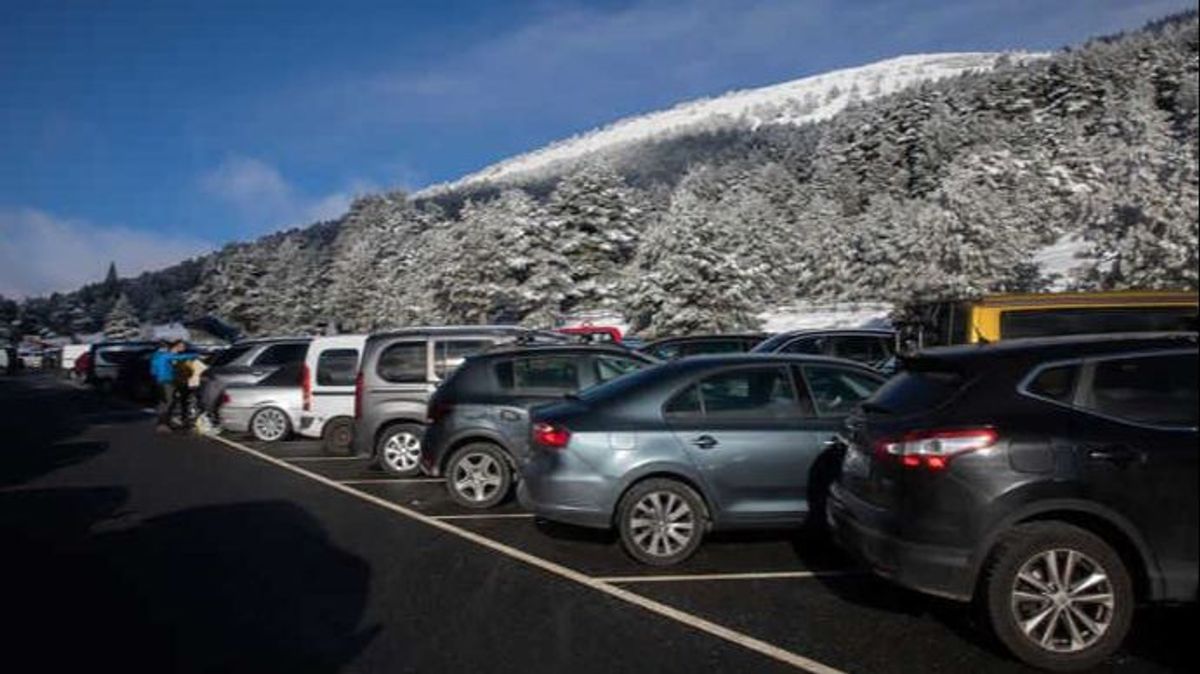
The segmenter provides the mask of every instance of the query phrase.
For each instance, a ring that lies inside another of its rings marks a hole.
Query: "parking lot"
[[[382,507],[396,506],[396,517],[420,517],[439,522],[447,533],[469,537],[498,555],[509,555],[551,571],[565,570],[572,579],[602,587],[614,587],[650,601],[649,611],[660,605],[683,613],[675,617],[703,630],[711,625],[734,631],[724,637],[749,648],[769,647],[788,664],[811,670],[823,667],[843,671],[968,671],[1007,672],[1030,671],[1009,658],[975,623],[970,607],[903,590],[871,576],[824,541],[811,541],[789,530],[712,535],[691,560],[663,570],[638,564],[625,555],[614,535],[537,520],[512,500],[495,509],[476,512],[451,501],[440,478],[388,478],[362,458],[325,456],[316,441],[295,441],[267,444],[236,437],[219,440],[230,449],[250,452],[334,488],[347,490]],[[1146,613],[1123,653],[1108,663],[1110,671],[1139,672],[1194,670],[1195,656],[1183,648],[1185,625],[1195,624],[1195,609],[1158,609]]]
[[[661,570],[630,561],[612,535],[540,522],[510,501],[494,511],[469,511],[450,501],[439,479],[389,479],[363,459],[326,457],[314,441],[259,444],[240,438],[155,434],[147,412],[45,377],[0,381],[0,430],[6,439],[0,473],[0,520],[10,572],[0,590],[23,621],[11,635],[16,661],[33,656],[42,669],[78,662],[121,662],[186,671],[418,671],[478,668],[531,671],[696,670],[854,672],[1027,672],[977,627],[969,607],[901,590],[864,572],[828,546],[785,531],[713,535],[687,563]],[[1196,671],[1194,607],[1144,610],[1123,650],[1100,670],[1116,672]],[[77,649],[46,647],[64,633],[74,633]]]

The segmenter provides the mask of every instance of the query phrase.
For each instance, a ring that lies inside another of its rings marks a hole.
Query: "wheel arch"
[[[499,448],[506,461],[507,461],[514,476],[519,474],[517,463],[512,453],[502,440],[499,434],[482,429],[471,429],[453,437],[447,444],[447,448],[438,459],[438,472],[444,474],[452,457],[461,449],[469,444],[480,443],[493,445]]]
[[[612,512],[610,516],[610,526],[616,527],[620,504],[630,490],[642,483],[652,479],[666,479],[682,483],[695,492],[699,498],[704,509],[704,516],[710,529],[715,525],[715,510],[709,497],[700,481],[688,475],[684,472],[663,467],[654,467],[638,474],[625,482],[613,502]]]
[[[397,426],[402,425],[415,425],[420,427],[423,432],[426,427],[424,421],[404,416],[392,418],[383,423],[376,429],[371,446],[371,457],[378,456],[380,440],[388,431]]]
[[[1034,522],[1063,522],[1083,529],[1099,537],[1114,549],[1125,564],[1133,581],[1135,594],[1139,601],[1156,599],[1162,594],[1161,575],[1157,570],[1157,564],[1149,547],[1130,522],[1116,513],[1090,502],[1067,500],[1060,500],[1025,509],[1010,516],[998,526],[994,527],[985,544],[981,548],[984,552],[973,566],[976,592],[982,580],[982,570],[993,553],[999,536],[1013,527]]]

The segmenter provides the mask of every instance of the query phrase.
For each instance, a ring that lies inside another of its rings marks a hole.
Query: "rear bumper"
[[[521,462],[521,478],[517,485],[518,500],[522,506],[542,518],[563,523],[593,528],[607,529],[612,527],[614,486],[587,466],[575,466],[573,457],[567,452],[553,457],[537,456]]]
[[[969,601],[973,596],[974,582],[970,560],[970,549],[936,546],[908,541],[892,532],[897,530],[895,519],[891,512],[872,506],[835,484],[831,489],[828,504],[829,524],[839,545],[860,559],[877,574],[901,585],[920,592],[961,601]]]

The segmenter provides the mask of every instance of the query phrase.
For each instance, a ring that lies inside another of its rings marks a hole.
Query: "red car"
[[[606,326],[583,325],[579,326],[556,328],[556,332],[573,336],[583,342],[590,343],[602,343],[620,344],[622,340],[622,331],[616,327]]]

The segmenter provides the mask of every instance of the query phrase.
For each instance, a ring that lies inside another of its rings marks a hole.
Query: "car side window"
[[[677,343],[668,343],[652,348],[649,352],[654,357],[664,361],[676,359],[681,356],[680,345]]]
[[[1172,354],[1101,360],[1095,362],[1091,384],[1083,393],[1080,404],[1083,408],[1108,416],[1133,422],[1173,427],[1192,428],[1197,427],[1197,356],[1193,354]]]
[[[1076,384],[1080,367],[1078,364],[1069,364],[1045,368],[1036,374],[1026,387],[1028,393],[1050,400],[1065,404],[1071,404],[1074,399]]]
[[[741,353],[747,350],[744,342],[740,340],[707,340],[685,343],[683,350],[683,355],[719,354],[724,353]]]
[[[399,342],[387,347],[380,355],[376,369],[379,376],[386,381],[393,383],[425,383],[427,379],[427,343],[423,340],[414,342]]]
[[[492,346],[493,342],[489,340],[471,339],[463,339],[461,340],[439,340],[435,346],[435,374],[440,378],[445,378],[451,373],[469,356],[474,355]]]
[[[642,369],[649,365],[645,362],[633,359],[608,356],[597,356],[594,360],[595,374],[597,383],[602,383],[608,381],[624,374]]]
[[[879,338],[874,336],[855,336],[838,337],[833,339],[833,356],[868,364],[880,363],[885,360],[888,356]]]
[[[354,386],[358,361],[358,349],[329,349],[321,352],[318,358],[316,376],[316,383],[321,386]]]
[[[709,419],[732,418],[774,418],[800,416],[800,411],[787,369],[776,367],[760,367],[722,372],[708,377],[680,392],[666,405],[664,412],[669,416],[695,415],[700,414]]]
[[[813,406],[820,417],[845,416],[864,400],[872,395],[884,383],[881,379],[850,369],[833,366],[809,365],[802,368],[812,399]]]
[[[275,366],[304,361],[309,344],[303,343],[297,344],[277,344],[267,347],[254,361],[254,366]]]
[[[781,351],[787,353],[815,355],[822,355],[824,346],[824,338],[818,337],[805,337],[794,340],[786,345]]]

